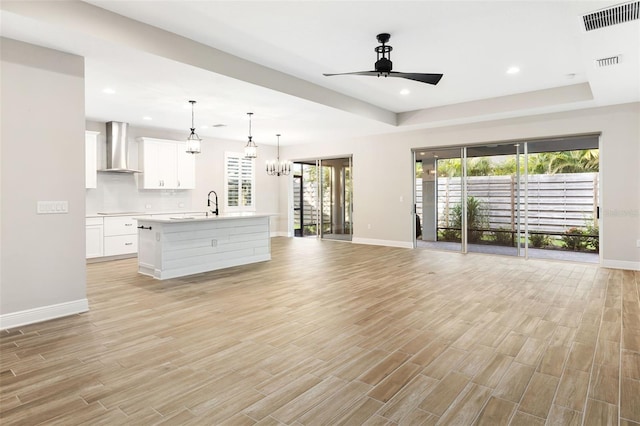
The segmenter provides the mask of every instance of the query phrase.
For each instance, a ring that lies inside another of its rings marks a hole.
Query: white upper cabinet
[[[195,189],[195,159],[193,154],[187,154],[185,151],[186,142],[147,138],[139,138],[139,158],[143,172],[139,182],[140,187],[146,189]]]
[[[179,142],[177,148],[177,178],[178,188],[185,189],[191,189],[195,188],[195,154],[187,153],[186,150],[186,142]]]
[[[97,188],[97,139],[100,132],[86,131],[85,134],[85,188]]]

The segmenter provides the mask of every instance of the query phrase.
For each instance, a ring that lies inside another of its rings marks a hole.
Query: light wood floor
[[[107,424],[326,425],[431,424],[536,425],[540,424],[631,425],[640,423],[640,272],[601,269],[593,265],[435,252],[302,239],[275,238],[270,262],[160,282],[137,274],[135,259],[88,265],[89,313],[1,332],[0,424]]]

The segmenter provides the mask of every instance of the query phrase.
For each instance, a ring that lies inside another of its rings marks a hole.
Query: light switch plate
[[[37,214],[64,214],[68,213],[68,201],[37,201]]]

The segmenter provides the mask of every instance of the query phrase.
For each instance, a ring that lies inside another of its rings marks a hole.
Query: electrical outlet
[[[213,247],[217,247],[217,240],[213,239],[211,241],[211,246]]]
[[[639,238],[636,242],[636,245],[639,249],[640,247],[640,240]]]

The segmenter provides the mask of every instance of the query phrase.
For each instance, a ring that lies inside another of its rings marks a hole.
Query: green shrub
[[[580,251],[585,249],[587,244],[588,237],[582,229],[574,227],[568,229],[562,237],[562,242],[565,248],[575,251]]]
[[[478,230],[487,227],[487,218],[485,213],[482,208],[482,203],[474,197],[470,196],[467,199],[467,215],[468,237],[468,242],[472,243],[476,243],[481,241],[484,231]],[[452,208],[453,222],[453,227],[462,229],[462,204],[457,204]]]
[[[587,246],[592,249],[596,252],[599,252],[599,229],[598,225],[596,221],[592,221],[587,224],[585,234],[587,234]]]
[[[551,241],[548,235],[540,234],[530,234],[529,237],[529,241],[532,247],[537,248],[541,248],[550,245]]]
[[[460,242],[461,240],[460,235],[460,231],[459,230],[451,229],[444,229],[439,231],[439,236],[438,240],[443,241],[456,242]]]
[[[496,231],[492,232],[493,239],[496,244],[503,246],[513,246],[512,234],[511,230],[507,228],[499,227]]]

